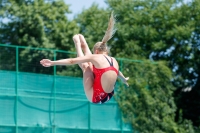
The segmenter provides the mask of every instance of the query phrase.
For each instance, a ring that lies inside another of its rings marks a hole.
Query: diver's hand
[[[128,88],[129,86],[129,85],[127,81],[129,80],[129,77],[125,77],[127,78],[122,79],[122,81]]]
[[[53,62],[51,60],[47,59],[42,59],[40,62],[40,64],[44,66],[44,67],[48,67],[53,66]]]

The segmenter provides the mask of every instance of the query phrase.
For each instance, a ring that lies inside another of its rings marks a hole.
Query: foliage
[[[185,4],[183,0],[165,0],[161,1],[153,0],[147,0],[139,1],[129,0],[125,1],[119,0],[120,1],[106,0],[112,10],[114,10],[117,15],[118,19],[118,29],[117,33],[113,42],[115,44],[111,50],[114,55],[118,57],[123,57],[133,59],[148,59],[156,61],[162,60],[166,60],[168,62],[167,66],[173,71],[172,83],[179,91],[175,92],[177,106],[178,106],[178,110],[182,110],[183,115],[183,119],[182,124],[185,119],[192,120],[194,125],[197,127],[199,126],[199,113],[195,109],[199,108],[199,103],[194,101],[199,101],[199,77],[198,79],[199,71],[199,57],[194,55],[199,55],[199,15],[200,3],[198,0],[194,0]],[[191,94],[185,93],[180,93],[180,89],[181,90],[186,87],[190,87],[191,85],[193,88]],[[181,112],[176,112],[179,117]],[[180,122],[178,119],[175,120]]]
[[[131,78],[130,83],[130,87],[126,88],[122,87],[118,90],[116,98],[123,113],[125,121],[132,123],[134,130],[138,131],[142,133],[193,133],[194,131],[190,123],[185,120],[185,125],[182,124],[180,125],[174,121],[175,116],[176,106],[172,95],[174,90],[175,89],[170,81],[171,77],[171,69],[167,68],[165,63],[161,62],[154,64],[148,61],[140,63],[132,63],[132,62],[124,64],[125,70],[125,74],[129,74]],[[189,129],[187,125],[191,126]],[[131,71],[132,73],[128,72]]]
[[[167,50],[173,46],[176,40],[179,41],[186,38],[190,37],[193,28],[191,28],[192,22],[184,20],[182,14],[178,15],[182,10],[177,12],[175,4],[176,4],[174,0],[166,1],[149,0],[137,1],[130,1],[132,0],[124,1],[116,1],[108,0],[109,5],[115,12],[119,21],[118,30],[116,37],[115,35],[117,46],[113,49],[117,49],[116,54],[120,56],[124,55],[128,58],[141,59],[145,58],[146,59],[153,58],[150,56],[156,56],[155,53],[163,51],[163,53],[159,53],[165,55]]]
[[[36,0],[32,1],[26,0],[17,1],[13,0],[9,0],[1,6],[4,6],[0,10],[0,14],[2,18],[6,18],[8,22],[1,22],[0,33],[0,43],[7,44],[12,44],[20,46],[28,46],[40,48],[61,49],[70,51],[75,49],[73,44],[72,37],[75,33],[78,33],[79,29],[75,21],[69,21],[66,16],[66,13],[70,13],[68,6],[62,0],[56,1],[52,1]],[[45,69],[40,69],[40,65],[39,63],[40,59],[44,58],[48,58],[53,59],[53,53],[46,52],[38,50],[39,51],[25,50],[21,50],[19,53],[22,60],[23,64],[36,64],[30,68],[29,65],[21,65],[21,70],[28,72],[34,72],[41,73],[39,72],[50,73]],[[62,54],[57,55],[57,59],[66,58],[66,56],[61,56]],[[62,72],[62,69],[58,70]],[[68,69],[73,70],[72,66],[72,69]]]
[[[104,35],[107,28],[110,15],[111,12],[103,9],[99,9],[98,6],[99,5],[93,4],[89,9],[85,10],[84,9],[80,15],[79,13],[75,19],[76,21],[79,25],[80,29],[80,33],[81,33],[85,36],[86,40],[87,41],[90,48],[91,49],[92,49],[95,43],[100,41],[102,40]]]
[[[191,17],[191,13],[194,8],[190,5],[185,4],[180,0],[161,1],[153,0],[135,1],[129,0],[125,1],[121,0],[115,1],[111,0],[107,0],[109,7],[108,13],[109,11],[110,13],[112,9],[116,15],[117,20],[117,27],[118,31],[114,36],[112,40],[107,44],[111,46],[111,54],[116,57],[122,57],[132,59],[144,60],[147,59],[159,61],[160,60],[165,60],[168,62],[165,67],[167,66],[171,68],[171,70],[176,70],[177,64],[181,65],[186,63],[178,61],[183,61],[182,57],[186,56],[191,51],[187,51],[188,46],[183,45],[183,42],[190,39],[193,32],[195,28],[195,21]],[[92,7],[78,15],[76,19],[80,26],[81,30],[92,45],[90,43],[90,48],[96,41],[101,40],[101,36],[103,35],[102,29],[105,29],[107,23],[106,19],[100,19],[110,15],[105,11],[97,8],[94,4]],[[171,106],[166,103],[172,111],[173,116],[168,119],[171,123],[176,129],[168,129],[172,132],[185,132],[181,130],[185,130],[187,132],[193,132],[193,128],[190,121],[187,121],[188,117],[186,117],[175,119],[175,117],[182,115],[176,111],[176,106]],[[188,69],[182,70],[180,66],[180,74],[174,71],[173,75],[175,75],[170,79],[166,79],[159,83],[163,86],[163,82],[169,82],[171,85],[171,79],[174,86],[177,87],[184,87],[190,84],[185,83],[184,73],[189,73]],[[126,66],[124,64],[121,70],[128,76],[135,77],[129,73],[135,72],[135,69],[131,69],[130,65]],[[168,95],[161,95],[167,99],[171,96],[173,102],[174,90],[172,90],[167,92]],[[122,111],[127,115],[131,115],[134,113],[129,110],[125,113],[124,110]],[[189,63],[185,68],[191,67],[192,63]],[[151,93],[147,93],[143,92],[149,95],[149,97],[153,97]],[[135,85],[135,81],[133,84],[131,79],[129,84]],[[178,111],[182,107],[177,103],[178,107]],[[141,84],[141,86],[137,87],[145,88],[145,86]],[[198,11],[193,12],[198,16]],[[127,103],[132,100],[126,99]],[[143,114],[147,112],[146,110],[143,110]],[[136,71],[143,72],[142,70],[136,70]],[[150,124],[146,129],[150,128]],[[158,81],[154,80],[155,84]],[[197,115],[196,119],[198,119],[198,113]],[[185,106],[184,110],[187,110]],[[147,119],[144,116],[143,119]],[[141,129],[141,131],[145,130],[145,129]],[[164,131],[168,133],[168,130]],[[135,128],[135,125],[132,127]],[[180,51],[179,49],[183,49]],[[154,124],[154,128],[156,127]],[[193,79],[189,80],[192,81]]]
[[[178,89],[175,93],[177,104],[181,112],[183,117],[192,120],[197,129],[200,125],[200,113],[196,110],[199,110],[200,105],[198,101],[200,100],[200,90],[199,92],[200,81],[199,77],[200,73],[200,68],[199,70],[200,63],[200,59],[198,56],[200,53],[200,45],[199,41],[200,33],[200,27],[199,29],[200,23],[200,17],[199,13],[200,9],[200,1],[196,0],[192,0],[186,7],[188,8],[183,7],[183,10],[187,10],[187,14],[184,14],[185,18],[187,16],[194,24],[192,28],[193,30],[192,34],[191,34],[190,38],[184,40],[183,39],[181,44],[177,45],[176,46],[170,57],[171,63],[172,66],[176,66],[175,73],[176,78],[174,80],[174,85],[178,87]],[[183,92],[184,88],[186,88],[188,87],[192,88],[192,90],[188,92]]]
[[[29,1],[25,1],[18,3],[18,1],[10,0],[4,7],[4,17],[8,19],[8,22],[3,24],[1,28],[1,32],[4,33],[1,39],[1,43],[6,44],[26,45],[35,47],[54,48],[66,49],[66,48],[70,50],[71,46],[70,43],[72,42],[70,37],[73,37],[74,32],[78,32],[78,28],[75,22],[73,20],[72,22],[68,21],[65,15],[67,13],[69,13],[68,7],[63,1],[47,2],[40,0],[36,0],[31,2]]]

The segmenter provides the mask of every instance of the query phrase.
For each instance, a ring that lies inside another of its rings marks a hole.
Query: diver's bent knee
[[[78,36],[80,35],[76,34],[74,35],[73,36],[73,40]]]

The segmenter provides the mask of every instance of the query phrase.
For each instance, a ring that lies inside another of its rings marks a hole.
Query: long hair
[[[115,26],[115,18],[113,14],[113,12],[112,12],[109,20],[108,27],[102,40],[102,43],[105,44],[112,38],[116,31]]]
[[[98,42],[94,45],[93,50],[93,51],[97,49],[100,51],[108,52],[109,54],[109,48],[107,46],[107,42],[112,38],[116,31],[115,24],[116,20],[113,12],[112,12],[109,20],[107,29],[103,38],[101,42]]]

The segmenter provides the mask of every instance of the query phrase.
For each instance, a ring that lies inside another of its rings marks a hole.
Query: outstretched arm
[[[118,77],[119,78],[123,81],[122,82],[128,86],[130,85],[126,82],[129,80],[129,77],[124,77],[123,73],[120,71],[119,70]]]
[[[58,65],[71,65],[78,64],[86,62],[92,62],[93,64],[95,56],[96,55],[86,55],[88,56],[83,56],[75,58],[62,59],[60,60],[52,61],[48,59],[42,59],[40,62],[40,64],[44,66],[44,67],[48,67]]]
[[[58,65],[69,65],[74,63],[70,60],[72,59],[65,59],[54,61],[52,61],[48,59],[42,59],[40,62],[40,64],[44,66],[44,67],[48,67]]]

